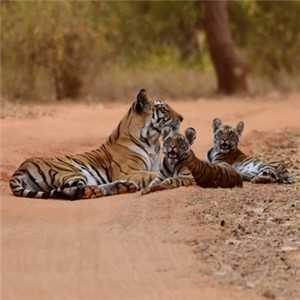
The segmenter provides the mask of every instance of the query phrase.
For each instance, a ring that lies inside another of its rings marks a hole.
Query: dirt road
[[[201,99],[197,101],[185,101],[169,102],[171,106],[185,117],[180,130],[193,126],[198,134],[193,149],[198,157],[203,157],[212,144],[212,119],[217,117],[234,126],[240,119],[246,123],[242,143],[242,150],[269,158],[273,157],[285,160],[298,183],[289,186],[281,185],[255,186],[247,183],[242,189],[203,189],[199,187],[182,188],[142,196],[138,193],[82,201],[38,200],[13,197],[8,186],[9,177],[24,159],[34,156],[55,156],[86,151],[96,148],[102,144],[128,110],[129,104],[103,106],[97,105],[71,105],[33,106],[7,105],[3,108],[1,135],[2,264],[1,268],[2,286],[2,299],[189,299],[225,300],[242,299],[300,299],[300,216],[299,185],[300,95],[280,96],[275,97],[240,99]]]

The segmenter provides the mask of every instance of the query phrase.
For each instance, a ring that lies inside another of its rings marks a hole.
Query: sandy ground
[[[300,299],[300,216],[299,187],[300,95],[281,96],[275,94],[264,98],[232,99],[224,98],[169,102],[176,111],[183,113],[184,119],[181,129],[191,126],[197,130],[198,135],[193,148],[198,156],[204,158],[206,151],[212,146],[212,134],[211,123],[214,117],[219,117],[226,123],[235,124],[242,119],[246,123],[241,148],[247,153],[255,153],[260,156],[279,158],[286,162],[298,182],[293,185],[252,185],[246,183],[242,189],[203,189],[199,187],[182,188],[141,196],[137,193],[82,201],[41,200],[18,198],[11,194],[8,184],[9,177],[24,159],[34,156],[55,156],[86,151],[101,146],[131,104],[91,105],[79,105],[24,106],[8,104],[3,107],[1,123],[1,195],[2,205],[1,256],[2,299],[205,299],[210,300],[225,299]]]

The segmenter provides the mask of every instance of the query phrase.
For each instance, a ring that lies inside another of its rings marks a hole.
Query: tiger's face
[[[167,158],[170,163],[176,163],[178,160],[186,158],[190,153],[191,149],[191,145],[192,145],[196,137],[196,132],[193,128],[189,128],[185,130],[184,134],[181,134],[175,131],[170,127],[166,127],[162,130],[163,146],[163,152]]]
[[[178,113],[167,104],[165,102],[157,100],[153,102],[153,110],[152,117],[151,121],[153,126],[157,131],[161,133],[162,129],[165,127],[171,127],[174,131],[178,131],[181,123],[183,119],[182,115]]]
[[[212,125],[214,132],[214,144],[217,151],[221,153],[228,153],[234,149],[238,148],[239,139],[241,135],[244,128],[244,124],[242,121],[237,124],[236,128],[226,125],[222,125],[222,123],[220,119],[216,118],[213,121]]]
[[[144,121],[145,124],[149,124],[149,130],[154,131],[160,135],[163,128],[167,126],[171,127],[173,130],[178,131],[181,123],[183,119],[182,115],[178,113],[167,104],[164,101],[150,100],[145,90],[142,89],[137,96],[137,100],[135,104],[135,110],[138,114],[142,115],[146,118]],[[151,131],[146,133],[151,135],[152,135]]]

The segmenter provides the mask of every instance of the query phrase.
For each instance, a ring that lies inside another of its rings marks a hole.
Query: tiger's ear
[[[137,112],[142,112],[144,110],[150,110],[152,107],[151,102],[145,89],[141,89],[137,96],[136,107]]]
[[[237,130],[238,135],[241,135],[244,129],[244,123],[245,122],[241,121],[237,124],[236,128],[236,132]]]
[[[171,127],[167,126],[163,128],[161,133],[163,141],[172,131],[173,133],[173,129]]]
[[[212,125],[214,133],[222,124],[222,122],[219,118],[215,118],[213,121]]]
[[[196,138],[196,131],[195,129],[190,127],[191,128],[187,128],[185,131],[185,135],[188,140],[190,145],[192,145],[194,141]]]

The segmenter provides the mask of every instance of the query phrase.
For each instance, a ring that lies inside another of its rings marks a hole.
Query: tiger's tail
[[[15,196],[21,197],[36,198],[44,198],[42,199],[50,198],[50,195],[52,191],[50,192],[39,191],[35,191],[25,188],[20,181],[16,178],[12,178],[9,183],[11,190]]]
[[[9,183],[11,190],[15,196],[22,197],[32,198],[43,199],[54,198],[65,199],[69,199],[74,200],[80,198],[81,194],[79,196],[79,190],[72,195],[67,195],[67,194],[63,192],[63,187],[59,187],[49,191],[35,191],[24,187],[22,183],[17,176],[13,176],[10,181]]]

